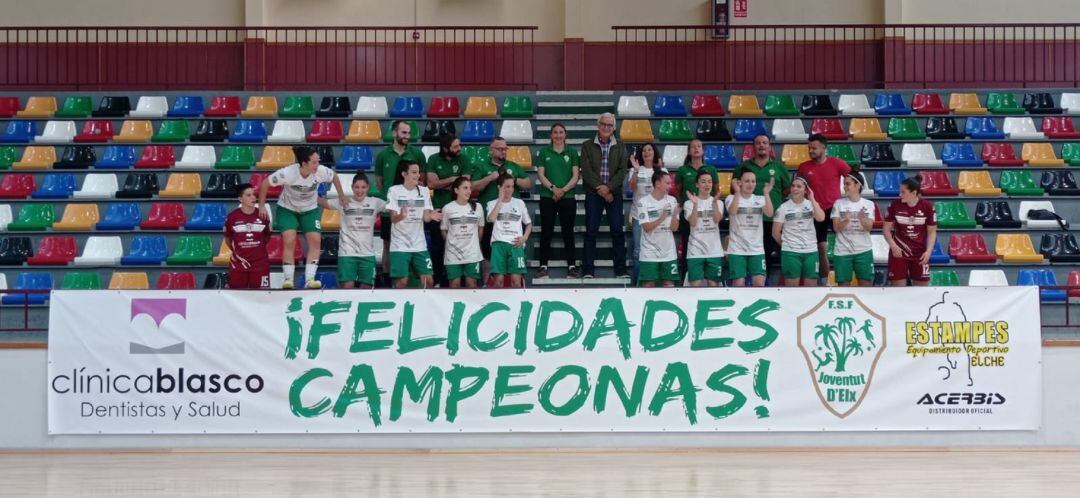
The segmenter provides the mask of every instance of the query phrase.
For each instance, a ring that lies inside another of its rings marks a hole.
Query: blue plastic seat
[[[28,143],[33,141],[34,137],[38,135],[37,127],[34,121],[20,120],[9,121],[2,135],[0,135],[0,142],[21,143]]]
[[[395,98],[392,108],[389,113],[390,117],[401,118],[419,118],[424,116],[424,103],[422,98],[418,96],[399,96]]]
[[[19,290],[28,290],[53,289],[53,281],[51,273],[19,273],[16,279],[15,285],[11,288]],[[5,294],[0,300],[4,304],[44,304],[49,298],[49,294],[45,293],[39,293],[35,294]]]
[[[659,117],[683,117],[687,115],[687,111],[682,97],[677,95],[659,95],[655,97],[653,108],[653,115]]]
[[[905,173],[901,171],[880,171],[874,173],[874,178],[873,189],[877,196],[882,197],[895,197],[899,195],[900,184],[905,178]]]
[[[940,243],[940,240],[936,240],[933,248],[930,259],[930,264],[934,265],[943,264],[948,264],[950,261],[950,257],[943,249]]]
[[[133,238],[128,255],[121,257],[121,265],[159,265],[168,257],[168,250],[165,237],[161,235],[138,235]]]
[[[1057,286],[1056,277],[1052,269],[1026,269],[1018,271],[1017,285],[1022,286]],[[1040,295],[1042,301],[1064,302],[1067,297],[1066,290],[1062,289],[1040,289]]]
[[[201,96],[179,96],[174,100],[172,108],[168,112],[168,117],[199,117],[203,115],[204,109],[204,104]]]
[[[734,128],[734,136],[736,141],[751,141],[758,135],[764,134],[770,136],[767,130],[764,119],[737,119]]]
[[[266,142],[267,132],[263,121],[259,120],[238,120],[229,136],[229,142],[256,143]]]
[[[942,160],[946,165],[954,167],[983,166],[983,161],[975,153],[971,144],[963,143],[945,143],[942,149]]]
[[[135,146],[119,145],[106,146],[103,156],[93,165],[97,169],[128,169],[132,167],[137,159]]]
[[[338,288],[338,283],[335,272],[331,271],[316,272],[315,279],[323,284],[323,289],[333,289]],[[302,273],[298,273],[296,286],[301,289],[305,287],[306,283],[306,278]]]
[[[704,162],[720,169],[732,169],[739,164],[739,160],[732,145],[725,145],[711,144],[704,147]]]
[[[875,96],[875,110],[878,115],[908,115],[912,113],[911,109],[905,101],[902,95],[898,93],[880,93]]]
[[[966,117],[965,132],[971,139],[983,139],[998,140],[1003,139],[1007,136],[998,129],[994,122],[992,117]]]
[[[488,143],[495,137],[494,123],[490,120],[468,120],[465,124],[464,130],[461,136],[462,142],[483,143]]]
[[[95,226],[95,230],[132,230],[139,224],[141,216],[140,210],[138,204],[133,202],[114,202],[107,205],[100,221]]]
[[[370,170],[374,162],[372,148],[368,146],[350,145],[343,148],[341,155],[337,162],[337,169],[342,170]]]
[[[224,224],[227,214],[227,205],[220,203],[198,203],[194,207],[190,217],[184,226],[185,230],[214,230],[219,231],[223,229]]]
[[[31,198],[42,199],[65,199],[70,198],[74,191],[78,189],[77,181],[74,174],[66,173],[45,174],[44,179],[38,189],[31,194]]]

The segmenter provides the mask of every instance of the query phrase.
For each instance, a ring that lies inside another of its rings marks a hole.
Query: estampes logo
[[[186,319],[186,299],[168,298],[132,298],[130,305],[130,321],[134,322],[139,315],[148,315],[154,322],[157,328],[161,329],[162,322],[171,314],[175,314],[182,319]],[[185,343],[181,341],[173,344],[154,346],[133,342],[129,342],[129,354],[136,355],[156,355],[160,354],[181,355],[185,353]]]
[[[886,326],[885,319],[871,310],[853,294],[827,294],[818,304],[797,319],[798,346],[805,359],[816,390],[823,405],[838,418],[845,418],[857,409],[869,391],[877,361],[886,347]]]

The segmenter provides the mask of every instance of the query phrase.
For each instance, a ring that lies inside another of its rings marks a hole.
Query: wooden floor
[[[547,496],[647,497],[664,496],[844,496],[988,496],[1035,497],[1080,495],[1080,451],[948,450],[815,451],[655,450],[502,450],[487,452],[231,452],[89,452],[67,453],[15,452],[0,453],[0,496],[90,496],[159,497],[230,496],[273,497],[279,496],[494,497]]]

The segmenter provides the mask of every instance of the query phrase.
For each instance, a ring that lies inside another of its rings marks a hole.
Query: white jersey
[[[484,210],[478,203],[474,209],[470,203],[462,204],[453,201],[443,206],[443,216],[440,229],[447,231],[444,256],[444,263],[448,265],[474,263],[483,260],[479,238],[479,230],[485,225]]]
[[[388,192],[386,209],[395,215],[400,213],[403,208],[408,208],[408,217],[392,225],[390,251],[395,252],[419,252],[428,250],[424,230],[424,211],[433,209],[428,188],[419,185],[412,190],[407,190],[402,184],[391,186]]]
[[[728,195],[725,201],[725,206],[728,210],[730,221],[730,230],[728,250],[728,254],[739,255],[764,255],[763,240],[763,210],[766,200],[762,195],[752,195],[748,198],[740,197],[736,212],[731,211],[730,206],[734,199],[734,195]]]
[[[717,258],[725,256],[717,224],[713,221],[714,207],[720,211],[719,215],[722,220],[724,208],[722,204],[714,202],[714,198],[711,196],[699,199],[697,213],[697,224],[690,226],[686,258]],[[683,216],[688,221],[692,212],[693,201],[686,200],[683,206]]]
[[[637,205],[637,203],[640,199],[651,195],[653,189],[652,178],[654,172],[653,168],[643,166],[638,169],[637,178],[637,185],[633,192],[632,205]]]
[[[348,209],[343,210],[339,199],[331,199],[327,201],[331,208],[337,210],[341,213],[341,225],[339,239],[339,256],[354,257],[372,257],[376,255],[374,243],[374,230],[375,222],[385,209],[386,202],[380,199],[365,195],[364,201],[360,202],[351,197]]]
[[[514,243],[514,239],[523,235],[523,226],[532,224],[526,205],[521,199],[512,198],[509,202],[502,204],[499,208],[496,221],[493,225],[491,241],[496,242]],[[486,212],[491,213],[499,201],[497,198],[487,203]]]
[[[805,199],[797,205],[792,199],[781,204],[774,213],[773,222],[782,224],[782,231],[781,250],[800,254],[817,253],[817,241],[813,215],[813,209],[810,201]]]
[[[843,256],[859,254],[872,250],[872,244],[869,231],[863,229],[858,220],[859,211],[865,212],[867,216],[871,220],[875,218],[876,205],[870,200],[861,197],[858,202],[853,202],[845,196],[836,201],[832,209],[832,219],[842,219],[844,213],[851,213],[851,220],[843,231],[837,233],[834,254]]]
[[[667,212],[667,218],[650,233],[642,228],[641,233],[639,253],[639,261],[646,262],[665,262],[677,260],[677,256],[674,236],[670,228],[672,217],[678,216],[678,204],[673,196],[667,195],[658,201],[652,194],[638,200],[635,206],[635,219],[641,224],[649,223],[659,219]]]
[[[320,164],[314,173],[305,178],[300,175],[300,164],[294,164],[280,169],[271,174],[268,179],[271,186],[283,186],[284,188],[278,200],[278,205],[294,212],[301,213],[313,210],[318,207],[317,198],[319,184],[332,182],[335,176],[334,170]]]

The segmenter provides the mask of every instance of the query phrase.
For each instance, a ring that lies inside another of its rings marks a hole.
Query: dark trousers
[[[593,192],[587,192],[585,199],[586,223],[586,231],[583,264],[583,273],[589,275],[594,275],[595,270],[596,244],[602,217],[606,215],[608,225],[611,235],[615,273],[616,275],[625,274],[626,254],[626,245],[623,227],[625,222],[623,213],[621,193],[617,193],[613,201],[609,203],[601,196]]]
[[[432,263],[433,277],[435,283],[443,287],[449,286],[446,276],[444,261],[445,241],[441,233],[440,222],[434,221],[430,221],[424,224],[429,234],[429,254]]]
[[[541,231],[540,236],[539,259],[541,267],[547,265],[551,256],[551,245],[556,219],[558,219],[561,230],[561,235],[566,259],[568,266],[575,266],[575,236],[574,232],[576,212],[576,202],[571,193],[557,201],[550,197],[541,197],[539,201]]]

